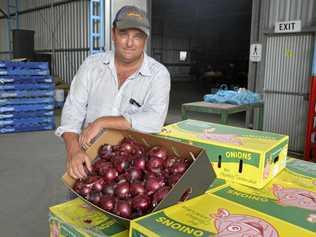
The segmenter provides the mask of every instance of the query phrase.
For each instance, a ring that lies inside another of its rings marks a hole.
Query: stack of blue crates
[[[53,79],[49,74],[48,62],[22,62],[0,61],[0,134],[7,133],[46,130],[51,130],[55,128],[54,115],[54,83]]]

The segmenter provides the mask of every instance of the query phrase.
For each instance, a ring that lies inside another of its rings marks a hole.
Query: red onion
[[[118,177],[118,173],[116,169],[112,168],[109,168],[104,170],[104,174],[103,178],[106,183],[109,183],[116,179]]]
[[[127,173],[123,174],[122,174],[117,177],[115,181],[116,181],[116,184],[119,184],[124,182],[128,182],[128,178],[126,174]]]
[[[169,176],[168,180],[168,184],[171,186],[174,186],[182,176],[181,174],[176,174]]]
[[[114,208],[116,203],[116,199],[114,197],[108,196],[102,196],[99,202],[100,207],[105,210],[111,212]]]
[[[151,202],[150,198],[146,195],[139,195],[135,197],[134,197],[132,201],[132,208],[134,209],[143,211],[148,209],[149,207],[150,209]]]
[[[114,167],[113,166],[111,162],[109,162],[105,161],[101,159],[97,161],[93,164],[93,168],[99,175],[103,176],[105,174],[104,170],[110,168]]]
[[[167,157],[167,151],[164,147],[160,146],[155,146],[151,148],[147,153],[148,156],[151,157],[155,157],[165,160]]]
[[[148,193],[148,195],[151,195],[152,194],[160,188],[166,185],[165,184],[165,183],[162,177],[157,177],[155,178],[151,177],[149,178],[148,178],[145,184],[145,187]]]
[[[129,168],[127,171],[127,177],[129,182],[133,182],[137,180],[141,180],[143,176],[143,174],[141,170],[134,168]]]
[[[115,189],[114,191],[116,196],[119,198],[123,199],[129,197],[130,195],[130,187],[128,182],[124,182],[119,184],[118,184]]]
[[[118,157],[117,159],[116,157],[113,163],[116,170],[120,173],[126,172],[124,171],[129,167],[129,163],[127,159],[123,157]]]
[[[138,158],[133,161],[133,166],[138,169],[140,170],[144,170],[145,168],[146,162],[145,158],[141,157],[142,158]]]
[[[140,195],[145,193],[145,188],[143,184],[139,183],[134,183],[130,184],[130,192],[132,196],[135,196]]]
[[[168,169],[172,167],[179,159],[175,156],[169,156],[164,162],[163,164],[166,169]]]
[[[166,186],[164,187],[163,187],[158,190],[153,194],[153,198],[152,203],[153,207],[156,207],[159,203],[162,200],[166,197],[170,190],[170,187]]]
[[[186,171],[186,167],[187,168],[185,163],[181,161],[176,163],[170,168],[170,173],[173,174],[182,174]]]
[[[120,216],[124,218],[128,218],[128,220],[131,216],[132,212],[131,205],[126,201],[122,200],[118,200],[115,206],[114,214],[115,212],[115,214]]]
[[[146,164],[146,169],[152,172],[156,173],[160,173],[163,166],[163,159],[157,157],[153,157],[149,159]]]
[[[116,186],[112,183],[113,184],[108,184],[103,187],[102,192],[104,195],[113,196],[114,192],[114,187]]]
[[[98,202],[99,204],[101,198],[101,194],[97,192],[95,193],[90,193],[87,197],[88,200],[93,203],[97,205],[98,205]]]
[[[101,146],[98,151],[98,155],[101,159],[108,160],[111,158],[112,152],[111,145],[105,144]]]

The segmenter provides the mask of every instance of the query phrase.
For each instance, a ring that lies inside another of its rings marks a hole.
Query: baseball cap
[[[138,29],[142,31],[149,37],[150,29],[149,21],[146,15],[145,11],[142,10],[134,6],[129,6],[129,5],[121,8],[117,13],[113,22],[113,26],[114,24],[119,29],[125,29],[134,28]]]

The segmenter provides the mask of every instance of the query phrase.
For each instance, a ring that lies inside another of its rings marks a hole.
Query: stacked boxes
[[[47,130],[54,129],[54,85],[52,77],[49,74],[48,63],[42,62],[22,62],[0,61],[0,133],[6,133],[30,131]]]
[[[238,182],[245,185],[261,188],[270,181],[285,167],[288,144],[288,136],[272,133],[234,127],[194,120],[187,120],[172,124],[165,127],[160,135],[188,143],[193,144],[205,149],[218,178]]]
[[[301,215],[296,215],[296,209],[284,208],[283,215],[289,218],[282,218],[266,214],[272,210],[258,209],[237,203],[233,201],[223,198],[219,198],[213,194],[205,194],[198,197],[182,203],[140,218],[132,221],[131,223],[129,237],[141,237],[146,236],[150,237],[167,236],[192,236],[199,237],[214,236],[237,237],[253,236],[254,237],[270,237],[299,236],[310,237],[315,236],[315,224],[312,219],[301,219]],[[257,206],[261,205],[260,201],[257,201]]]

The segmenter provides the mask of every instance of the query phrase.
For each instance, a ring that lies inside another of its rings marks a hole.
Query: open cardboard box
[[[92,161],[96,159],[99,147],[104,144],[117,145],[125,136],[145,145],[145,147],[149,148],[155,145],[159,145],[164,147],[168,150],[168,154],[176,156],[183,159],[193,159],[192,163],[178,182],[173,187],[165,198],[154,208],[153,212],[178,203],[183,197],[183,195],[189,194],[186,199],[189,199],[201,195],[206,191],[215,178],[215,173],[212,168],[210,170],[209,160],[204,150],[195,146],[175,141],[173,141],[160,137],[129,130],[105,130],[86,151],[91,160]],[[129,225],[130,219],[123,218],[112,213],[105,211],[87,200],[82,198],[87,202],[118,220],[121,223],[127,226]],[[66,186],[74,193],[80,197],[82,197],[72,189],[75,182],[75,180],[66,173],[62,178]]]

